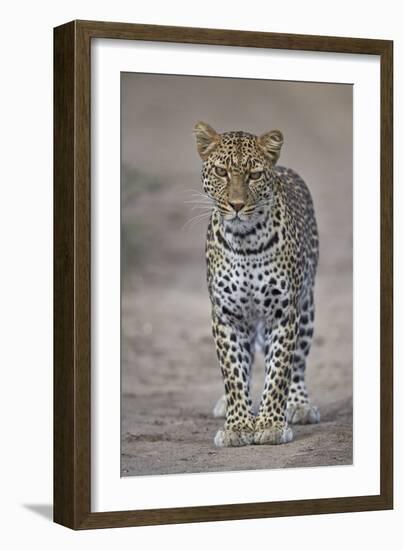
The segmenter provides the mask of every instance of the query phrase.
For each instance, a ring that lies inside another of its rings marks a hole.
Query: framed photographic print
[[[393,423],[392,346],[393,318],[392,193],[393,174],[392,41],[81,21],[74,21],[54,29],[54,206],[54,521],[74,529],[81,529],[390,509],[393,505]]]

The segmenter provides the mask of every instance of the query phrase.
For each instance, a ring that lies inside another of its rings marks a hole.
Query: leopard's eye
[[[220,166],[216,166],[215,169],[216,174],[221,177],[225,177],[227,174],[227,173],[226,169]]]
[[[255,181],[259,179],[262,175],[263,171],[258,171],[254,172],[251,172],[250,175],[250,179]]]

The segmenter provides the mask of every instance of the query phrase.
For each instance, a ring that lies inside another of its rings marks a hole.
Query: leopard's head
[[[202,174],[203,190],[214,202],[216,207],[225,221],[234,223],[247,222],[253,222],[262,212],[262,208],[269,203],[272,195],[273,169],[280,155],[281,147],[283,143],[283,134],[278,130],[273,130],[264,134],[259,137],[243,131],[233,131],[219,134],[209,125],[203,122],[198,122],[194,129],[198,151],[203,163]]]

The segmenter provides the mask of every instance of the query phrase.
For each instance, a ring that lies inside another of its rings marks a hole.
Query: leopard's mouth
[[[225,213],[223,216],[224,220],[228,222],[238,223],[242,221],[245,221],[250,218],[245,216],[242,212],[232,212],[230,213]]]
[[[244,222],[248,222],[252,220],[253,219],[253,215],[255,211],[254,209],[252,210],[243,209],[239,211],[224,212],[226,213],[222,214],[225,221],[236,223]]]

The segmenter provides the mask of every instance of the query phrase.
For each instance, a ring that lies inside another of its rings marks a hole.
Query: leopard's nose
[[[237,212],[238,212],[245,206],[245,202],[241,201],[231,201],[233,202],[229,202],[230,206]]]

